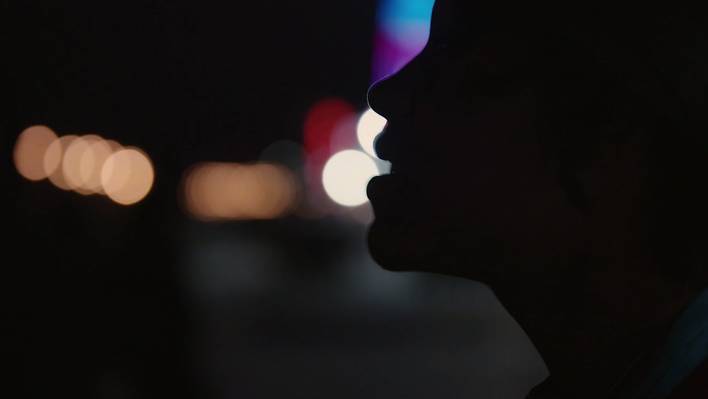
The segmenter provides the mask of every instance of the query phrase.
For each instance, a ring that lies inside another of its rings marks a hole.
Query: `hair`
[[[540,112],[545,124],[541,138],[549,160],[557,163],[559,180],[577,207],[588,206],[576,175],[590,164],[603,144],[625,140],[637,134],[648,144],[649,195],[644,208],[647,244],[667,277],[682,282],[691,279],[700,285],[708,281],[708,255],[701,253],[708,245],[708,190],[703,190],[703,182],[708,180],[708,19],[695,6],[651,8],[645,4],[639,9],[598,6],[581,10],[566,10],[564,20],[549,20],[550,13],[532,21],[540,31],[537,67],[547,102]]]

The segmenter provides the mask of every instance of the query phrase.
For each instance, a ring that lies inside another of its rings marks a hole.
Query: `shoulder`
[[[708,361],[705,361],[696,369],[680,384],[675,388],[669,399],[699,399],[708,398]]]

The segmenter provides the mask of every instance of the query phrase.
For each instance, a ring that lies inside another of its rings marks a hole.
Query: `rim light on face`
[[[373,83],[397,72],[419,53],[425,46],[428,40],[430,29],[430,21],[435,0],[382,0],[378,9],[377,24],[375,37],[372,75]]]

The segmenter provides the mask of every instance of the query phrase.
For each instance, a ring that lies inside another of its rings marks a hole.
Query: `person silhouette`
[[[434,7],[429,41],[423,51],[400,71],[374,84],[367,95],[370,107],[389,121],[375,145],[379,157],[391,162],[391,173],[371,179],[367,190],[376,215],[367,236],[372,257],[387,270],[417,270],[475,279],[489,286],[530,337],[550,370],[550,377],[530,392],[533,398],[627,398],[708,397],[708,367],[701,365],[708,356],[708,256],[705,251],[708,196],[701,187],[708,170],[708,123],[706,103],[708,76],[708,18],[693,5],[642,5],[641,9],[599,2],[546,5],[534,2],[438,0]]]

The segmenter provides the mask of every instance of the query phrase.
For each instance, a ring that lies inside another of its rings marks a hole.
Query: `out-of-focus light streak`
[[[331,199],[337,203],[344,206],[351,207],[362,205],[368,201],[366,193],[366,187],[370,179],[379,174],[378,168],[373,159],[363,152],[355,150],[346,150],[336,154],[330,158],[324,168],[322,179],[325,190]]]
[[[404,66],[424,48],[428,40],[434,0],[381,0],[377,13],[372,72],[372,81],[375,82],[395,73]]]
[[[66,152],[71,145],[79,137],[76,135],[66,135],[60,137],[49,146],[44,158],[44,165],[47,171],[49,180],[53,185],[62,190],[66,191],[70,191],[71,187],[67,181],[64,171],[64,160]]]
[[[357,114],[352,106],[342,99],[328,98],[314,104],[308,113],[304,127],[304,145],[305,151],[304,174],[307,191],[304,214],[316,217],[339,211],[331,207],[332,202],[345,207],[357,207],[368,202],[365,192],[367,183],[370,178],[386,171],[389,167],[387,163],[377,158],[374,149],[374,142],[386,126],[387,120],[370,109]]]
[[[122,205],[132,205],[142,200],[151,190],[154,180],[154,170],[151,161],[143,152],[136,148],[126,148],[118,151],[109,156],[103,165],[101,172],[101,182],[106,195],[115,202]]]
[[[43,159],[44,155],[51,144],[57,139],[57,135],[48,127],[39,125],[40,126],[32,126],[24,130],[18,138],[13,153],[14,162],[18,173],[27,179],[34,181],[42,180],[48,177],[48,173],[45,171]]]
[[[68,187],[78,193],[84,195],[91,194],[91,191],[85,189],[81,171],[81,160],[89,151],[91,143],[83,137],[76,137],[69,145],[64,154],[62,162],[62,173],[65,181]]]
[[[185,176],[182,183],[185,207],[189,214],[198,219],[205,221],[244,220],[261,220],[278,218],[286,215],[296,207],[299,197],[299,187],[293,172],[283,166],[265,163],[249,165],[230,163],[202,163],[191,168]]]
[[[121,147],[117,142],[111,142],[104,140],[97,136],[85,137],[89,139],[90,147],[82,156],[80,162],[80,174],[84,188],[93,193],[105,194],[101,181],[101,175],[102,169],[107,159]]]
[[[57,171],[58,168],[60,167],[63,155],[63,146],[62,141],[67,139],[57,137],[50,144],[43,153],[42,158],[42,166],[45,174],[48,178]]]
[[[151,190],[154,180],[154,169],[148,156],[138,148],[124,148],[116,141],[106,140],[96,134],[82,135],[66,135],[59,137],[47,126],[32,126],[21,133],[17,140],[14,152],[15,164],[19,174],[30,180],[37,181],[46,178],[56,187],[66,191],[73,191],[83,195],[104,194],[117,203],[123,205],[130,205],[141,201]]]
[[[305,152],[304,169],[304,180],[306,187],[305,207],[314,217],[323,216],[331,211],[329,202],[322,183],[322,175],[325,164],[336,152],[356,146],[356,129],[357,113],[353,105],[343,99],[335,97],[328,97],[318,101],[311,106],[306,114],[303,129],[303,144]]]
[[[322,150],[329,150],[332,142],[332,137],[339,128],[345,123],[352,119],[356,114],[353,106],[343,99],[335,98],[326,98],[314,104],[309,110],[306,116],[304,126],[304,142],[305,150],[309,153],[313,153]]]

